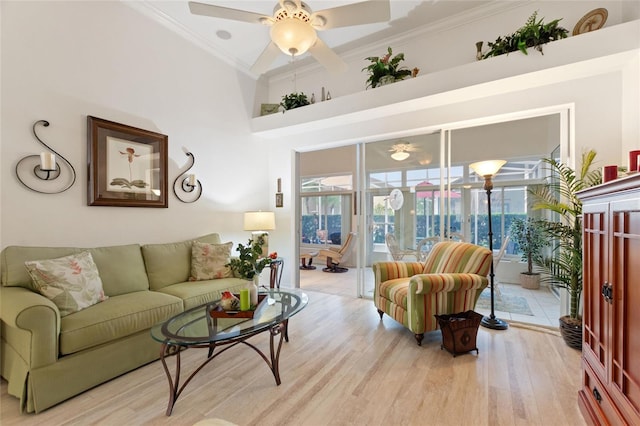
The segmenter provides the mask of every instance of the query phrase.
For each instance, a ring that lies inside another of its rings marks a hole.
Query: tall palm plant
[[[558,287],[568,291],[570,299],[569,318],[579,321],[579,301],[583,289],[582,272],[582,204],[576,194],[579,191],[601,183],[601,174],[599,170],[592,168],[596,155],[596,151],[590,150],[583,153],[581,166],[578,170],[574,170],[565,164],[551,158],[543,159],[551,173],[551,177],[547,179],[546,185],[540,185],[529,190],[534,199],[533,208],[537,210],[545,210],[558,214],[559,220],[545,219],[540,222],[550,240],[555,242],[552,251],[547,255],[539,255],[536,259],[536,265],[548,275],[545,280]]]

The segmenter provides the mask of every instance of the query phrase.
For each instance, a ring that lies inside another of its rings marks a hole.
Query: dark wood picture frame
[[[168,136],[158,133],[129,126],[87,115],[88,153],[88,206],[151,207],[168,208]]]

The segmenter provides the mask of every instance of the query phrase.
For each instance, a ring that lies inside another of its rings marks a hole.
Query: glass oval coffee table
[[[239,344],[247,345],[260,355],[272,371],[277,385],[281,383],[279,373],[279,356],[283,340],[288,341],[288,319],[307,306],[308,296],[298,289],[272,289],[266,292],[259,292],[260,303],[254,312],[218,312],[218,301],[195,307],[177,315],[151,329],[151,337],[162,344],[160,358],[169,383],[170,395],[166,416],[171,415],[175,402],[192,378],[208,363],[227,350]],[[180,353],[189,348],[208,348],[208,354],[204,362],[193,371],[181,386],[180,382],[181,361]],[[246,340],[267,330],[270,335],[270,357]],[[166,360],[168,356],[175,356],[176,366],[173,378],[170,372]],[[239,317],[253,315],[252,319]]]

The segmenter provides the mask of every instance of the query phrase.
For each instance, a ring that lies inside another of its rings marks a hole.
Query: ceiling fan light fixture
[[[296,18],[285,18],[287,19],[278,20],[271,26],[270,35],[272,40],[286,55],[301,55],[308,51],[315,43],[317,39],[317,35],[315,30],[311,25]]]
[[[391,154],[391,158],[397,161],[402,161],[407,159],[410,155],[408,152],[404,151],[399,151]]]

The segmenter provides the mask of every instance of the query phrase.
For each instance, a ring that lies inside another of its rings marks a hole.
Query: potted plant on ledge
[[[549,283],[568,292],[570,301],[569,315],[559,317],[561,334],[568,346],[578,349],[582,348],[582,321],[579,304],[583,287],[582,272],[582,203],[576,194],[579,191],[601,183],[601,172],[597,169],[591,169],[596,155],[595,151],[591,150],[582,154],[582,163],[580,169],[574,171],[567,165],[553,159],[543,159],[551,173],[546,185],[540,185],[528,190],[534,199],[534,209],[545,210],[557,214],[559,220],[546,219],[541,221],[545,234],[553,245],[552,251],[547,255],[536,258],[535,262],[548,276]]]
[[[311,104],[307,97],[303,92],[299,93],[295,92],[290,94],[283,96],[280,105],[286,110],[284,111],[308,105]]]
[[[515,51],[520,51],[526,55],[528,48],[533,47],[543,55],[543,44],[568,37],[568,30],[558,25],[561,19],[557,19],[545,24],[542,18],[537,21],[537,11],[532,14],[524,25],[512,34],[505,36],[499,36],[493,43],[488,41],[489,51],[482,56],[482,59],[509,53]],[[478,49],[481,47],[477,44]]]
[[[538,289],[540,282],[540,272],[533,272],[534,259],[540,255],[542,248],[546,245],[546,241],[544,237],[543,230],[538,222],[532,218],[525,219],[514,219],[511,225],[509,232],[513,240],[517,245],[522,254],[522,260],[527,262],[527,271],[520,274],[520,282],[522,287],[528,289]]]

